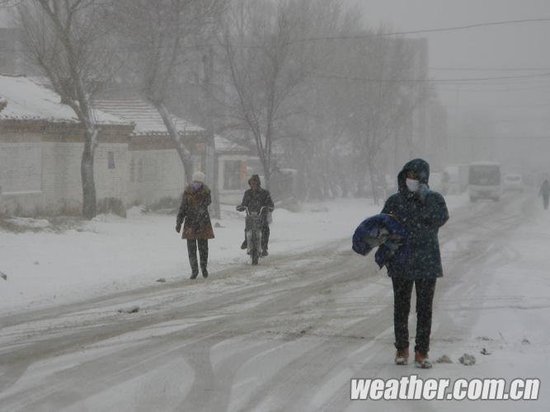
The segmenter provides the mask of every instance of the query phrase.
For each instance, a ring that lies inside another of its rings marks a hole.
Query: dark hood
[[[261,186],[261,181],[259,175],[255,174],[251,176],[252,177],[248,180],[249,186],[253,181],[257,182],[258,186]]]
[[[429,180],[429,176],[430,170],[429,164],[423,159],[418,158],[410,161],[405,164],[401,170],[398,175],[398,187],[400,192],[407,191],[406,182],[405,183],[407,171],[412,171],[416,173],[419,178],[419,182],[427,185]]]

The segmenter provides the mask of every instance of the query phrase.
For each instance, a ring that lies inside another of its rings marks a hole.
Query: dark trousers
[[[198,274],[197,248],[197,244],[200,258],[200,263],[201,271],[205,271],[207,267],[208,255],[208,239],[187,239],[187,244],[189,260],[192,272],[194,275]]]
[[[262,234],[262,239],[261,246],[262,250],[268,250],[268,245],[270,234],[270,230],[269,225],[266,223],[262,225],[262,230],[261,228]],[[245,242],[247,241],[246,234],[246,227],[245,230]]]
[[[436,282],[435,279],[410,280],[392,277],[394,296],[394,316],[395,348],[400,349],[409,348],[408,320],[410,309],[410,304],[413,285],[415,285],[416,295],[417,329],[416,331],[415,350],[426,355],[429,351],[432,317],[432,312],[433,300]]]
[[[545,210],[547,210],[549,205],[549,196],[544,196],[543,194],[543,205]]]
[[[267,223],[263,225],[262,230],[262,240],[261,244],[262,250],[267,251],[268,249],[268,245],[270,233],[270,229],[268,224]]]

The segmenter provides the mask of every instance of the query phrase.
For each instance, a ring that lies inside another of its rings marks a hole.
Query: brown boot
[[[399,349],[396,351],[395,360],[395,364],[398,365],[407,365],[409,356],[409,351],[408,347],[403,349]]]
[[[427,354],[420,352],[416,351],[418,352],[415,352],[415,366],[418,368],[427,369],[432,368],[432,364],[428,358]]]

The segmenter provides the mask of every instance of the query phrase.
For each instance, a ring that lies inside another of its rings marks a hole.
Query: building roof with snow
[[[247,148],[223,137],[215,134],[215,143],[217,151],[234,152],[245,153],[247,154],[251,151]]]
[[[98,109],[117,116],[135,124],[134,135],[163,135],[167,134],[167,130],[159,113],[153,105],[141,98],[137,97],[129,97],[125,98],[118,98],[98,99],[94,100],[94,107]],[[182,135],[193,132],[200,133],[205,133],[204,129],[176,116],[171,115],[172,121],[178,133]]]
[[[133,123],[135,126],[133,133],[134,136],[167,136],[168,134],[166,127],[162,118],[155,107],[137,94],[125,93],[125,97],[113,97],[94,99],[94,107],[103,111],[109,113]],[[205,129],[175,115],[170,116],[178,133],[182,136],[189,134],[200,134],[205,135],[206,131]],[[226,152],[234,152],[247,153],[248,149],[223,137],[216,135],[215,140],[216,150]]]
[[[61,103],[61,99],[59,95],[52,90],[40,84],[36,81],[30,78],[23,76],[0,75],[0,99],[4,100],[4,107],[0,112],[0,120],[44,120],[52,122],[67,123],[80,123],[74,111],[68,105]],[[100,110],[93,110],[96,121],[100,124],[125,125],[130,124],[125,120],[115,115],[104,112]]]

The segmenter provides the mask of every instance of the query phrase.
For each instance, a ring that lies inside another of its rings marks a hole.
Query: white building
[[[80,165],[84,141],[83,129],[71,108],[61,103],[58,95],[35,80],[21,76],[0,75],[0,213],[19,214],[79,214],[82,206],[82,191]],[[152,205],[166,198],[179,199],[186,181],[181,162],[156,110],[142,101],[97,102],[94,113],[100,129],[94,163],[94,173],[98,204],[109,205],[114,200],[126,207],[136,204]],[[219,171],[220,198],[233,202],[240,196],[247,177],[241,172],[246,170],[247,150],[217,136],[216,142]],[[192,149],[196,169],[202,169],[205,161],[205,130],[176,118],[178,131]]]

